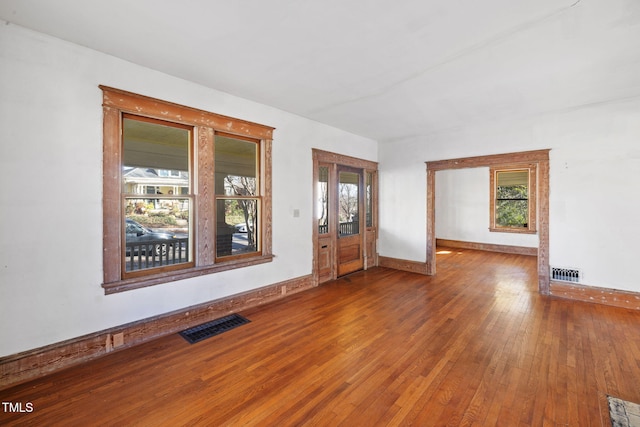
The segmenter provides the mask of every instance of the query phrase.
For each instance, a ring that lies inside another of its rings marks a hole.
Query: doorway
[[[500,166],[508,164],[536,163],[537,167],[537,223],[539,240],[537,253],[538,269],[538,288],[540,293],[544,295],[550,294],[549,242],[549,149],[481,156],[426,162],[427,168],[427,216],[426,220],[427,236],[427,250],[426,275],[436,275],[436,245],[435,222],[435,180],[437,171],[478,167],[487,167]]]
[[[376,246],[377,232],[377,163],[313,149],[314,167],[314,228],[313,232],[314,250],[313,275],[318,284],[361,270],[377,265],[378,261]]]

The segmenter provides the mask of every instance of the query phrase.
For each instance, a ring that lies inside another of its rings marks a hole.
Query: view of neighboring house
[[[188,176],[188,172],[184,171],[135,167],[125,167],[123,174],[123,183],[125,193],[132,194],[140,194],[149,195],[147,194],[183,195],[188,194],[188,189],[189,183]]]

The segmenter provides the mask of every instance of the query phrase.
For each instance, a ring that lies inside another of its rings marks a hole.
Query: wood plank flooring
[[[419,426],[607,426],[606,394],[640,403],[640,312],[538,295],[535,257],[439,247],[437,276],[433,277],[381,268],[361,272],[285,299],[241,312],[252,322],[191,346],[177,333],[137,347],[112,353],[106,357],[0,392],[1,402],[32,403],[32,413],[0,413],[0,425],[149,425],[372,426],[414,425]]]

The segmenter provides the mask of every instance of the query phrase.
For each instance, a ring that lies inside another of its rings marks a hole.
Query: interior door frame
[[[336,182],[338,165],[362,170],[364,182],[364,201],[362,208],[365,214],[364,225],[362,226],[363,240],[364,269],[378,265],[377,240],[378,208],[378,197],[377,193],[378,183],[377,173],[379,164],[376,162],[312,148],[313,170],[312,192],[313,197],[312,233],[313,249],[312,277],[315,285],[319,284],[319,243],[318,220],[316,216],[316,205],[318,197],[316,185],[319,179],[319,168],[320,164],[331,166],[329,171],[334,177],[332,182]],[[329,281],[337,278],[337,222],[330,219],[329,228],[333,244],[332,249],[332,270]],[[372,192],[371,196],[372,202],[372,227],[366,227],[366,187],[367,173],[372,173]],[[330,204],[333,198],[330,195]],[[337,203],[337,198],[333,203]]]
[[[427,236],[427,246],[426,275],[436,275],[436,243],[435,226],[436,172],[444,170],[498,166],[507,164],[526,163],[537,163],[537,224],[539,240],[537,256],[538,266],[538,284],[539,292],[544,295],[550,295],[549,241],[549,155],[550,149],[537,150],[480,156],[433,161],[427,161],[427,216],[426,220]]]

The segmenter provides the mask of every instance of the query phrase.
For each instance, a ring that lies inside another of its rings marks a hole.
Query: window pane
[[[528,225],[528,200],[498,200],[496,203],[496,225],[500,227],[522,227],[526,228]]]
[[[216,135],[215,144],[215,168],[216,190],[216,195],[240,195],[245,196],[257,195],[258,188],[257,185],[258,143],[233,138],[221,135]]]
[[[126,272],[191,262],[192,258],[190,242],[190,217],[192,198],[190,197],[189,160],[191,132],[188,127],[157,121],[149,121],[143,118],[123,117],[123,166],[122,179],[125,198],[124,213],[125,241],[122,250]]]
[[[219,199],[217,202],[217,212],[223,215],[222,219],[218,221],[216,233],[216,256],[219,257],[248,253],[257,252],[259,247],[258,212],[258,199]]]
[[[359,176],[357,173],[345,172],[339,172],[339,234],[344,235],[359,234],[359,219],[358,204]]]
[[[366,227],[373,227],[372,214],[372,187],[373,175],[371,172],[367,172],[366,175]]]
[[[529,220],[529,211],[528,192],[529,174],[529,170],[513,170],[511,171],[501,171],[497,172],[496,183],[496,226],[501,227],[518,227],[527,228]]]
[[[328,201],[328,175],[329,169],[325,166],[321,166],[319,169],[319,174],[317,186],[317,193],[318,199],[317,203],[318,211],[317,213],[318,217],[318,232],[321,234],[325,234],[329,232],[328,225],[329,208]]]
[[[501,171],[497,172],[497,185],[502,187],[517,186],[527,186],[529,179],[529,174],[528,170],[516,170],[512,171]]]
[[[126,272],[159,267],[189,262],[191,261],[190,238],[190,208],[191,202],[189,198],[173,199],[157,199],[125,198],[125,244],[123,248]]]
[[[146,187],[162,187],[157,190],[166,195],[170,189],[178,194],[181,187],[189,188],[189,153],[190,131],[182,127],[147,122],[124,117],[123,122],[123,142],[124,147],[123,160],[123,176],[124,192],[130,194],[146,194]]]

